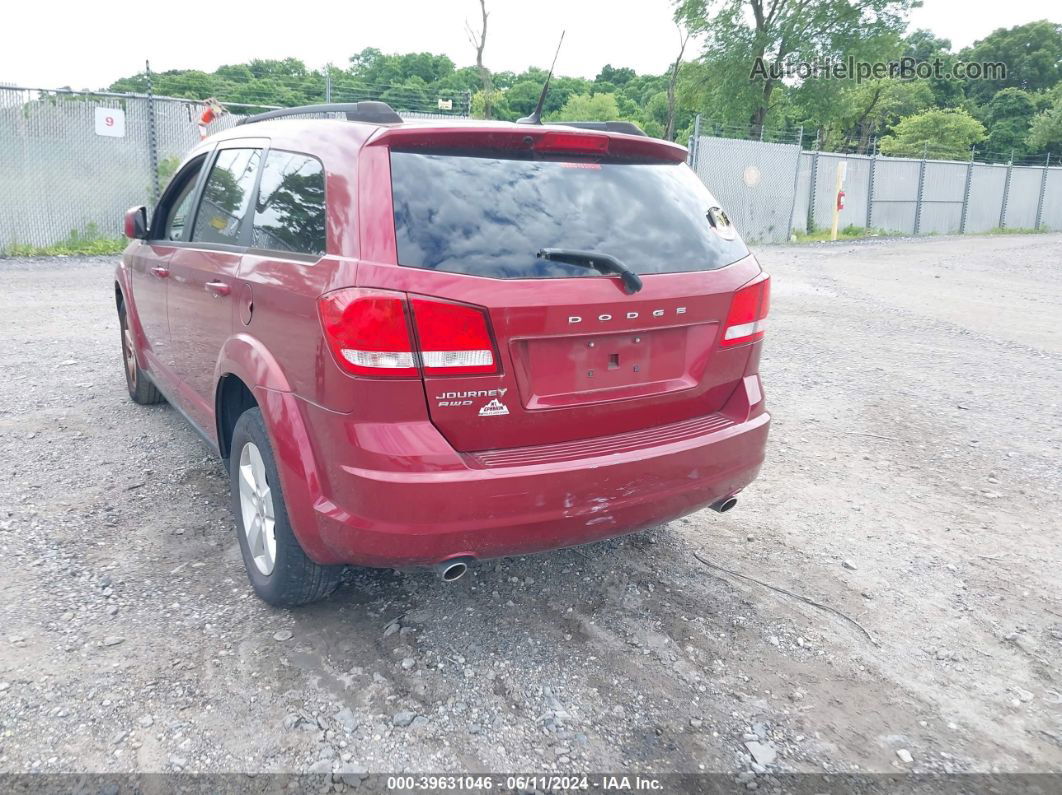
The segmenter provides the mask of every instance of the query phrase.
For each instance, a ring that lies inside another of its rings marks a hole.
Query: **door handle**
[[[152,274],[159,278],[165,278],[169,276],[171,272],[166,268],[161,266],[157,266],[150,269]]]
[[[205,289],[210,292],[216,297],[220,297],[230,295],[231,289],[229,285],[220,281],[212,281],[205,284]]]

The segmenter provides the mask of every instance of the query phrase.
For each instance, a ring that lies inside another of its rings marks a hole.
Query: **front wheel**
[[[138,365],[132,333],[128,321],[126,309],[123,302],[118,308],[120,327],[123,362],[128,392],[134,402],[141,405],[150,405],[162,402],[164,397]]]
[[[284,502],[274,456],[260,409],[251,407],[237,419],[230,446],[230,481],[240,547],[249,579],[257,595],[269,604],[280,606],[296,606],[324,598],[339,585],[343,566],[321,566],[308,558],[293,533]]]

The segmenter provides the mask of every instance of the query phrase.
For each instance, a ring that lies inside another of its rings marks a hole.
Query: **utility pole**
[[[332,99],[332,86],[331,65],[330,63],[325,66],[325,103],[331,103]]]

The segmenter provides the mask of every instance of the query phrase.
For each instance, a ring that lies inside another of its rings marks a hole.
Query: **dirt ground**
[[[125,397],[108,259],[0,260],[0,771],[560,771],[725,772],[750,785],[781,772],[1062,772],[1062,407],[1062,235],[1034,235],[766,248],[757,253],[775,280],[762,372],[774,426],[762,475],[727,515],[704,512],[626,539],[479,566],[456,584],[442,584],[428,572],[354,571],[333,599],[295,612],[271,609],[252,596],[242,568],[222,465],[171,407],[138,408]],[[827,610],[699,561],[694,557],[808,598]]]

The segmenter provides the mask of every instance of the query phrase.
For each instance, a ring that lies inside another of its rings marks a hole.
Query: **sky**
[[[326,63],[345,64],[349,56],[370,45],[386,52],[427,51],[446,54],[460,66],[474,63],[474,52],[464,30],[465,20],[478,27],[479,0],[298,0],[255,0],[182,0],[177,3],[135,3],[128,0],[10,2],[4,11],[5,40],[0,48],[0,83],[37,87],[103,88],[118,78],[139,72],[148,58],[154,71],[194,67],[209,72],[221,65],[257,58],[298,57],[314,69]],[[561,30],[568,31],[556,68],[559,74],[593,78],[604,64],[633,67],[638,72],[663,73],[677,53],[677,32],[671,20],[672,2],[662,0],[486,0],[490,13],[485,62],[490,69],[520,71],[533,64],[547,68]],[[923,7],[912,12],[912,26],[928,28],[960,49],[996,29],[1045,18],[1062,23],[1062,5],[1056,0],[1009,0],[1003,3],[963,0],[925,0]]]

